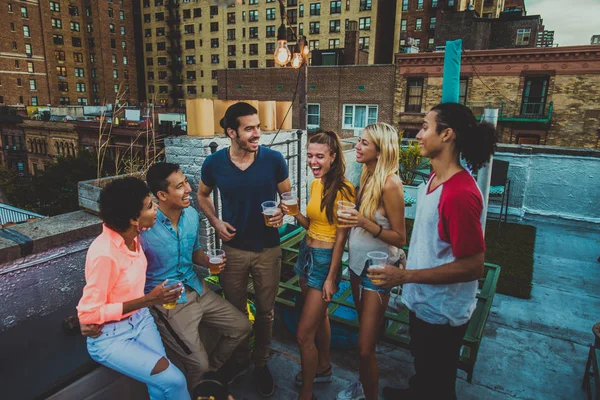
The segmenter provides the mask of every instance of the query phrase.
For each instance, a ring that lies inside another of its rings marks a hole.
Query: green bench
[[[501,268],[496,264],[485,263],[485,274],[479,281],[479,289],[477,295],[477,305],[470,322],[464,338],[459,364],[459,368],[467,373],[467,382],[471,382],[479,348],[492,304]],[[282,282],[280,282],[278,294],[276,302],[287,307],[295,307],[295,296],[301,292],[297,276],[293,274],[293,269],[298,253],[298,245],[306,233],[302,228],[292,228],[288,225],[286,234],[281,235],[281,246],[283,251],[282,266]],[[409,348],[410,340],[408,333],[408,311],[405,307],[400,313],[386,312],[384,317],[385,321],[384,328],[380,338],[389,343],[405,348]],[[357,331],[359,325],[358,318],[351,320],[340,318],[335,315],[337,309],[343,306],[355,309],[354,303],[351,299],[351,289],[349,286],[334,299],[329,307],[329,315],[331,320]],[[342,267],[347,267],[345,261]]]

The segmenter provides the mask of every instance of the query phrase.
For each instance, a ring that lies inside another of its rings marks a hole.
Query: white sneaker
[[[337,394],[337,400],[363,400],[365,397],[364,391],[361,382],[357,381],[351,385],[346,389]]]

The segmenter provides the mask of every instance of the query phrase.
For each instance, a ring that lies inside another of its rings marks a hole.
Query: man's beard
[[[239,135],[236,134],[236,138],[234,139],[238,147],[244,151],[251,153],[256,153],[258,150],[259,149],[255,150],[251,149],[249,145],[249,141],[240,140]]]

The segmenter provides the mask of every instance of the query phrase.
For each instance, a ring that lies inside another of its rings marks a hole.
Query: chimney
[[[349,21],[348,28],[345,33],[345,41],[344,58],[343,65],[357,65],[359,62],[359,40],[358,21]]]

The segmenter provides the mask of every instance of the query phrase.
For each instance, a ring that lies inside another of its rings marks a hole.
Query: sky
[[[554,39],[554,43],[563,46],[579,45],[590,44],[590,37],[595,34],[600,34],[600,0],[525,0],[525,6],[527,11],[527,15],[541,15],[546,30],[555,30]]]

